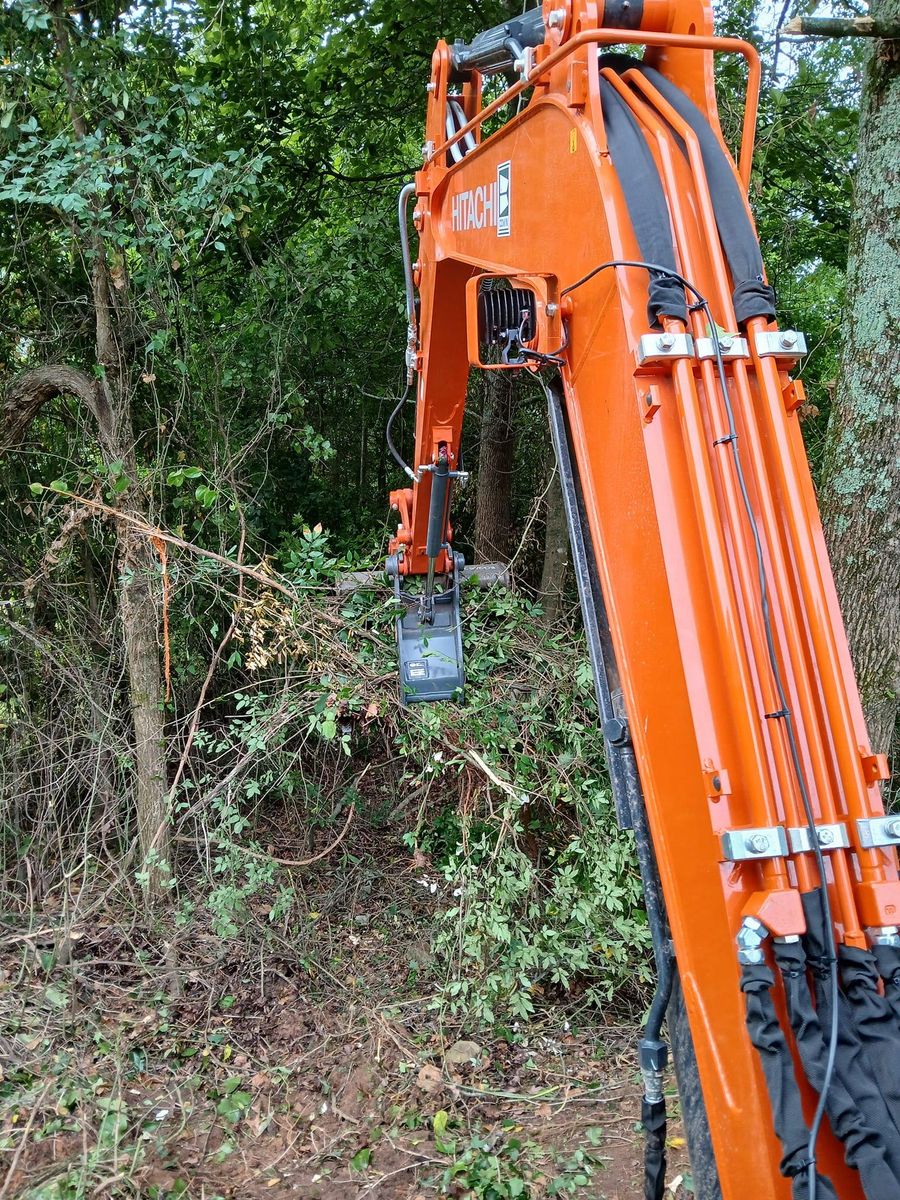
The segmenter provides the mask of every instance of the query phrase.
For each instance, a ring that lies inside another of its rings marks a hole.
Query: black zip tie
[[[782,709],[773,712],[764,714],[765,719],[784,719],[790,715],[790,710],[786,709]]]
[[[713,445],[717,446],[738,441],[737,440],[737,433],[726,435],[714,440]]]

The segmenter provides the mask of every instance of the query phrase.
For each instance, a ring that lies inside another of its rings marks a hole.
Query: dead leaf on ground
[[[441,1070],[433,1064],[424,1064],[419,1071],[416,1082],[419,1089],[429,1094],[435,1094],[443,1089],[444,1083]]]

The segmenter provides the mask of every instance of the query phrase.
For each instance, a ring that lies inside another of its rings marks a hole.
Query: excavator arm
[[[778,327],[747,200],[760,68],[751,44],[715,35],[703,0],[547,0],[542,7],[464,44],[437,44],[429,84],[423,167],[401,197],[401,235],[409,251],[408,208],[418,239],[416,260],[407,252],[408,368],[415,399],[416,446],[407,486],[390,494],[399,521],[387,564],[401,607],[398,628],[403,702],[462,697],[459,583],[463,560],[453,549],[449,509],[460,477],[463,416],[470,369],[515,370],[544,388],[563,492],[619,823],[634,829],[660,981],[641,1047],[648,1154],[644,1195],[661,1200],[665,1150],[662,1022],[667,1009],[687,1013],[674,1050],[700,1197],[900,1198],[900,897],[896,857],[900,822],[885,815],[880,792],[887,762],[870,750],[799,427],[802,384],[789,374],[806,350],[802,333]],[[748,81],[738,165],[734,165],[719,128],[713,73],[715,54],[742,55]],[[501,72],[515,80],[506,92],[485,104],[484,81]]]

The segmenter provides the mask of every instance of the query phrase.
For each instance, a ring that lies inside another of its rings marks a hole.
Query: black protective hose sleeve
[[[865,1125],[877,1132],[883,1144],[887,1163],[894,1176],[900,1180],[900,1136],[891,1118],[869,1062],[861,1044],[845,997],[841,994],[838,999],[838,1039],[835,1066],[835,1079],[840,1082],[856,1104]],[[817,1013],[822,1029],[829,1028],[833,1009],[830,982],[830,951],[819,888],[801,895],[807,926],[803,941],[812,978]]]
[[[893,1014],[896,1022],[900,1025],[900,947],[894,946],[877,946],[873,948],[880,975],[884,984],[884,993],[885,999]]]
[[[841,946],[838,952],[842,982],[856,1031],[872,1069],[894,1125],[900,1132],[900,1043],[891,1009],[885,998],[879,991],[879,977],[875,956],[869,950],[848,946]]]
[[[883,1141],[876,1130],[867,1125],[861,1112],[839,1078],[834,1078],[828,1090],[826,1109],[833,1131],[843,1144],[848,1165],[858,1170],[867,1200],[895,1200],[898,1195],[898,1180],[887,1163]],[[788,1016],[805,1075],[814,1089],[820,1093],[824,1081],[828,1049],[817,1012],[813,1004],[808,982],[806,956],[801,943],[774,943],[774,957],[783,979]]]
[[[610,156],[617,172],[641,257],[650,263],[660,264],[670,275],[650,270],[648,314],[651,325],[658,327],[661,315],[687,321],[687,305],[683,288],[678,281],[673,239],[668,208],[656,164],[640,127],[627,106],[608,81],[600,79],[600,94]]]
[[[741,965],[741,986],[746,1002],[746,1024],[751,1041],[759,1054],[772,1109],[774,1128],[784,1151],[780,1166],[781,1175],[792,1179],[792,1200],[807,1200],[810,1194],[807,1152],[809,1133],[803,1115],[800,1092],[797,1084],[790,1050],[777,1016],[771,991],[775,977],[768,966],[762,963]],[[830,1180],[816,1172],[816,1194],[819,1200],[838,1200]]]
[[[649,1104],[645,1099],[642,1103],[641,1120],[645,1135],[644,1164],[644,1200],[664,1200],[666,1188],[665,1180],[667,1165],[666,1147],[667,1127],[667,1118],[665,1100]]]
[[[703,113],[681,89],[660,72],[629,55],[615,53],[601,55],[600,64],[620,72],[636,68],[645,76],[692,129],[697,138],[714,209],[719,236],[731,270],[735,315],[739,326],[752,317],[775,318],[775,292],[765,281],[759,244],[731,163]],[[675,137],[684,150],[681,139]]]

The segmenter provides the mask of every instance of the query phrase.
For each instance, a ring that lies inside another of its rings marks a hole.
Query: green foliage
[[[631,837],[617,831],[584,643],[567,633],[547,634],[534,607],[524,598],[497,589],[485,596],[470,594],[465,638],[469,670],[466,707],[410,711],[398,736],[411,786],[431,780],[438,806],[410,835],[410,842],[431,856],[451,901],[437,912],[434,948],[447,973],[442,995],[450,1009],[489,1022],[502,1018],[527,1018],[543,998],[577,993],[590,1003],[604,1003],[625,985],[646,979],[643,961],[649,943]],[[453,809],[441,805],[447,795],[463,796]]]

